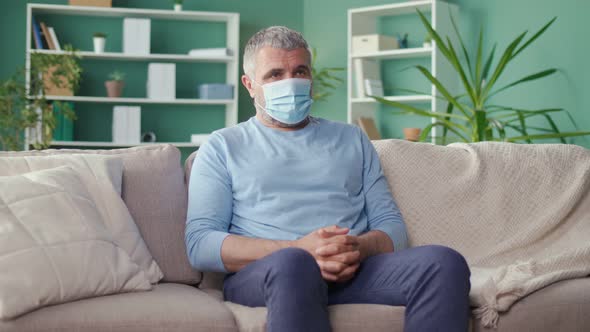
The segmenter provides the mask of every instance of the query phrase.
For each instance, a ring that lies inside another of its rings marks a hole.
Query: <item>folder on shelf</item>
[[[138,54],[145,55],[150,54],[150,29],[151,23],[150,19],[124,18],[123,23],[123,53],[128,54]]]
[[[223,57],[232,55],[231,49],[227,48],[205,48],[203,49],[193,49],[189,51],[189,55],[191,56],[200,57],[213,57],[211,58],[219,57]]]
[[[172,63],[149,63],[148,68],[147,97],[151,99],[168,100],[172,100],[176,99],[176,64]]]
[[[354,78],[356,90],[356,98],[363,98],[368,94],[365,88],[365,80],[377,81],[381,81],[381,77],[380,68],[379,62],[375,60],[363,59],[355,59],[353,64],[354,66]]]
[[[112,133],[112,140],[114,143],[131,144],[139,144],[141,136],[141,107],[137,106],[114,106],[113,110]]]
[[[53,27],[48,27],[48,30],[51,38],[54,44],[55,48],[55,50],[60,51],[62,50],[61,46],[58,39],[54,29]]]

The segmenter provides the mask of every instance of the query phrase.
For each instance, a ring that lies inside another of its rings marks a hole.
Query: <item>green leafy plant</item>
[[[184,0],[173,0],[174,4],[181,5],[182,5]]]
[[[28,88],[26,81],[26,73],[25,69],[20,69],[8,79],[0,83],[0,147],[4,150],[20,150],[24,147],[23,140],[24,130],[40,128],[32,147],[36,149],[47,148],[51,141],[56,124],[56,120],[53,111],[52,102],[46,99],[46,90],[48,85],[52,85],[57,88],[67,88],[75,92],[79,85],[82,70],[78,61],[80,55],[68,44],[65,48],[65,54],[32,54],[31,59],[30,77]],[[53,101],[68,119],[75,120],[75,115],[68,103]]]
[[[120,71],[116,70],[112,72],[109,75],[110,80],[115,81],[123,81],[125,78],[126,74]]]
[[[492,104],[490,100],[495,95],[524,83],[544,78],[558,72],[555,68],[546,69],[526,76],[497,89],[496,84],[511,62],[536,40],[555,22],[556,18],[552,19],[533,35],[525,41],[527,31],[523,32],[507,46],[497,63],[493,66],[496,44],[484,61],[483,50],[483,29],[480,30],[476,54],[469,55],[452,14],[451,21],[465,60],[461,62],[457,50],[448,36],[444,39],[436,32],[423,14],[418,10],[419,16],[429,35],[435,42],[440,51],[449,62],[461,81],[463,94],[454,95],[426,68],[419,65],[415,67],[427,80],[436,87],[441,95],[435,97],[448,102],[446,112],[436,112],[393,101],[389,101],[379,97],[372,97],[381,103],[399,108],[396,113],[417,115],[435,119],[424,128],[419,141],[424,141],[429,135],[434,127],[442,127],[441,143],[446,144],[448,134],[452,133],[459,141],[468,142],[491,141],[525,142],[530,143],[537,139],[560,139],[563,144],[566,137],[590,135],[590,132],[577,131],[571,132],[560,132],[551,115],[558,112],[565,112],[573,120],[566,110],[559,108],[552,108],[532,110]],[[547,123],[547,127],[538,127],[529,125],[525,122],[532,117],[543,117]],[[510,130],[516,133],[516,136],[510,136]]]
[[[93,35],[93,37],[98,38],[106,38],[107,36],[107,34],[105,33],[99,32],[95,32]]]
[[[334,92],[332,91],[345,81],[343,79],[335,75],[336,72],[340,72],[346,69],[341,67],[317,68],[316,62],[317,56],[317,51],[314,47],[312,50],[312,64],[313,90],[313,94],[312,98],[316,101],[320,101],[324,100]]]

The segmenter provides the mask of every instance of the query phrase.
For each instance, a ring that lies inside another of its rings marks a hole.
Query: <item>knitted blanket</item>
[[[500,312],[506,311],[517,300],[556,281],[590,275],[590,151],[579,146],[553,144],[525,145],[491,142],[442,146],[393,140],[374,142],[391,189],[407,225],[410,245],[440,244],[453,248],[465,256],[472,270],[470,299],[476,315],[486,327],[496,327]]]

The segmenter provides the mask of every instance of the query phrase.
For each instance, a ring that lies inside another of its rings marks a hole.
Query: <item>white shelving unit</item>
[[[453,36],[449,12],[458,18],[458,6],[438,0],[424,0],[420,1],[409,1],[385,5],[349,9],[348,14],[348,83],[347,122],[355,125],[360,117],[367,117],[374,118],[381,105],[371,98],[357,95],[355,90],[354,59],[368,59],[378,61],[393,61],[401,59],[416,59],[428,57],[431,59],[431,71],[433,75],[447,85],[453,86],[457,83],[451,67],[433,41],[431,47],[409,48],[359,54],[352,54],[352,37],[358,35],[374,34],[378,33],[378,20],[382,17],[393,17],[405,15],[414,15],[419,20],[417,9],[426,15],[430,15],[430,21],[435,30],[444,36]],[[385,96],[384,99],[407,103],[417,103],[430,102],[433,111],[444,110],[445,103],[434,97],[439,94],[433,84],[429,95]],[[436,128],[433,128],[433,136],[436,136]],[[415,75],[420,75],[417,71]]]
[[[36,54],[64,54],[64,51],[44,50],[32,48],[32,16],[45,14],[119,18],[123,19],[127,17],[200,22],[220,22],[226,24],[226,47],[234,53],[230,56],[214,57],[191,56],[187,54],[156,54],[140,55],[111,52],[97,53],[86,51],[78,52],[82,58],[110,61],[166,61],[173,62],[220,63],[226,64],[226,83],[234,86],[234,95],[232,99],[224,100],[185,99],[162,100],[143,98],[114,98],[94,96],[45,96],[49,100],[95,103],[142,104],[193,105],[220,105],[225,106],[225,127],[237,124],[238,118],[238,105],[239,63],[237,55],[239,51],[239,13],[221,12],[182,11],[144,9],[111,7],[113,8],[60,5],[38,4],[29,3],[27,7],[26,38],[26,55],[27,87],[30,79],[31,55]],[[53,141],[51,146],[82,147],[127,147],[132,145],[109,142],[69,141]],[[28,130],[25,134],[25,150],[35,141],[37,136],[34,130]],[[169,142],[178,147],[198,147],[199,143],[183,142]],[[141,143],[140,145],[158,144],[159,143]]]

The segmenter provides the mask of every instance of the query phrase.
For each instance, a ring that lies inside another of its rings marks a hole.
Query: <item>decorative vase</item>
[[[403,128],[403,130],[404,136],[406,140],[415,142],[419,140],[420,135],[421,131],[421,128]]]
[[[174,7],[174,11],[178,12],[182,11],[182,4],[175,4]]]
[[[107,92],[107,96],[110,97],[114,98],[121,97],[124,86],[124,81],[107,81],[106,80],[105,85]]]
[[[93,37],[94,51],[96,53],[103,53],[105,48],[106,40],[106,38],[102,37]]]

